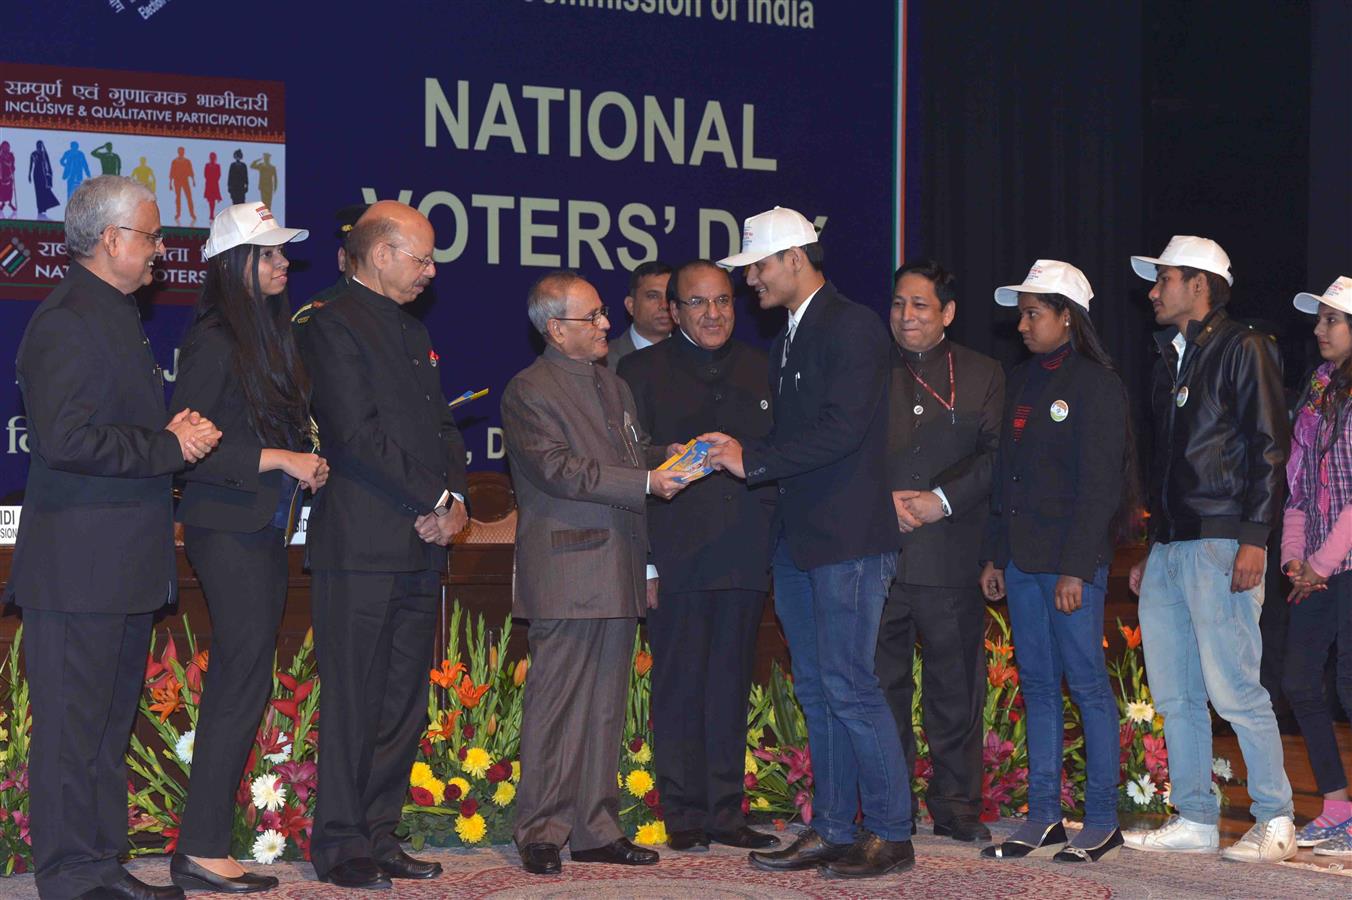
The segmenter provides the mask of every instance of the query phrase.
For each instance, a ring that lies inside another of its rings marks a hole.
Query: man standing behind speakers
[[[620,360],[632,352],[664,341],[672,334],[673,324],[667,301],[667,285],[672,271],[670,266],[659,259],[639,264],[631,273],[628,293],[624,300],[625,307],[633,321],[630,327],[619,337],[607,345],[607,364],[611,371],[616,371]]]
[[[934,767],[926,798],[936,834],[962,841],[990,840],[989,830],[980,822],[984,707],[987,676],[984,655],[985,603],[977,584],[993,462],[999,442],[1005,378],[998,362],[946,339],[945,328],[953,322],[957,307],[954,276],[934,261],[905,264],[895,274],[890,326],[897,347],[892,354],[888,450],[890,487],[903,540],[895,580],[881,621],[875,667],[899,730],[909,772],[914,770],[915,742],[911,715],[914,690],[912,661],[917,635],[922,643],[924,725]]]
[[[659,605],[647,613],[648,634],[653,649],[652,706],[657,782],[671,849],[701,851],[714,842],[753,849],[777,846],[778,838],[748,829],[743,811],[747,710],[758,629],[769,584],[769,529],[776,494],[769,484],[750,489],[724,472],[697,481],[673,502],[649,502],[649,539],[661,586]],[[666,294],[678,329],[672,339],[624,357],[618,371],[633,391],[640,424],[658,446],[679,443],[700,432],[721,431],[748,440],[763,438],[773,426],[766,354],[731,337],[735,318],[730,274],[707,260],[694,260],[671,275]]]

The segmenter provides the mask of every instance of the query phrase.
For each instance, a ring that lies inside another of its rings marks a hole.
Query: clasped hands
[[[468,523],[467,511],[464,503],[457,499],[452,498],[445,514],[440,516],[433,512],[421,515],[416,518],[414,524],[415,531],[422,540],[444,547],[449,545],[454,536],[464,529]]]
[[[184,461],[188,463],[197,463],[208,455],[219,444],[221,433],[212,422],[193,410],[184,409],[171,418],[165,429],[177,438]]]
[[[1286,601],[1291,604],[1298,604],[1315,591],[1327,590],[1327,578],[1318,574],[1306,560],[1293,559],[1287,562],[1283,568],[1284,573],[1292,583],[1293,587]]]

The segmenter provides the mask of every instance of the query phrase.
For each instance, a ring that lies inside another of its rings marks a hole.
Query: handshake
[[[175,415],[164,428],[177,438],[184,461],[190,464],[197,463],[208,455],[219,444],[221,433],[212,422],[193,410],[185,409]]]

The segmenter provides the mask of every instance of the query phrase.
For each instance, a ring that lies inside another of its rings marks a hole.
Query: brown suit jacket
[[[574,361],[550,346],[534,363],[510,380],[501,402],[504,437],[519,507],[516,543],[513,614],[524,618],[561,619],[636,617],[645,615],[647,544],[646,503],[647,469],[661,460],[662,448],[650,448],[629,387],[604,365]]]

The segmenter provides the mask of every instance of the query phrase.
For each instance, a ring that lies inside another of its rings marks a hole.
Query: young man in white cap
[[[771,871],[817,868],[828,878],[869,877],[902,871],[914,865],[908,779],[895,723],[873,669],[880,618],[894,572],[901,537],[887,482],[887,400],[890,342],[876,314],[842,296],[822,274],[822,252],[813,224],[796,211],[778,207],[745,221],[742,252],[719,262],[725,267],[741,267],[762,308],[786,307],[789,321],[771,349],[770,388],[776,394],[773,430],[767,437],[742,444],[722,432],[700,436],[713,444],[709,463],[754,485],[778,481],[778,504],[771,530],[775,604],[790,645],[796,694],[805,714],[816,776],[813,826],[785,850],[751,852],[752,864]],[[862,805],[863,825],[856,838],[855,814]]]
[[[1233,280],[1228,256],[1214,240],[1175,235],[1159,258],[1131,257],[1136,274],[1156,283],[1149,295],[1158,323],[1167,327],[1155,335],[1162,355],[1155,370],[1152,400],[1156,429],[1151,481],[1151,552],[1130,574],[1130,586],[1140,594],[1139,612],[1148,677],[1157,710],[1164,716],[1175,814],[1160,829],[1126,835],[1127,846],[1146,851],[1208,853],[1218,850],[1218,800],[1212,789],[1210,703],[1237,733],[1248,773],[1255,825],[1223,855],[1235,861],[1280,861],[1296,854],[1291,787],[1283,769],[1283,747],[1269,696],[1258,680],[1262,648],[1259,626],[1267,541],[1281,514],[1289,433],[1277,345],[1266,336],[1231,319],[1224,309]]]

